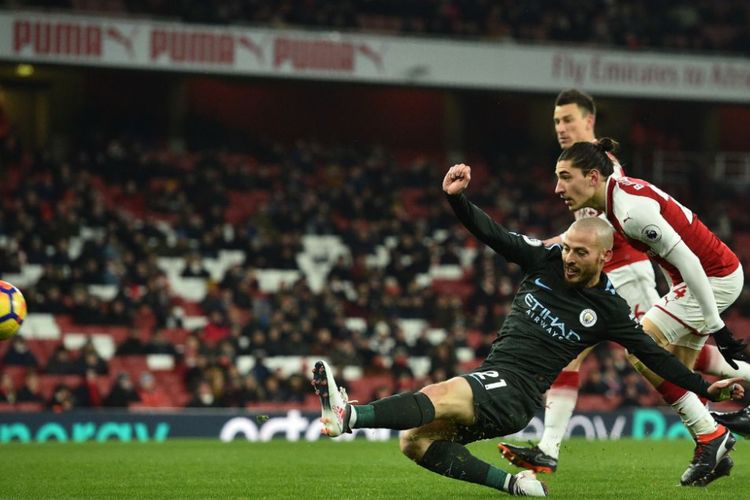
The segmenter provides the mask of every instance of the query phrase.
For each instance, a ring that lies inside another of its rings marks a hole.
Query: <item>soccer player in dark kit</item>
[[[424,468],[445,476],[486,486],[520,496],[547,496],[547,488],[529,469],[513,475],[472,455],[464,445],[475,441],[511,434],[524,428],[541,405],[543,395],[559,372],[585,348],[605,340],[619,342],[656,373],[678,385],[714,401],[741,398],[745,389],[733,378],[709,384],[643,333],[624,299],[618,296],[602,269],[612,253],[613,230],[603,219],[592,217],[575,221],[563,236],[563,244],[546,247],[539,241],[508,231],[468,201],[463,193],[470,183],[471,168],[461,163],[450,168],[443,181],[443,189],[457,217],[474,236],[510,261],[520,265],[525,275],[490,353],[482,365],[471,373],[427,386],[415,393],[402,393],[362,405],[350,405],[345,390],[337,385],[331,369],[325,361],[317,361],[313,373],[313,385],[321,400],[323,433],[334,437],[358,428],[386,428],[405,431],[400,436],[400,451]],[[717,451],[717,460],[727,453],[734,443],[731,437]]]

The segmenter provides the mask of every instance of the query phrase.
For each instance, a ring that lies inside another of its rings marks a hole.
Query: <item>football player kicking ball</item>
[[[547,393],[545,401],[544,430],[537,445],[529,447],[500,443],[498,447],[503,456],[516,465],[539,472],[551,473],[557,470],[560,447],[577,402],[580,368],[586,356],[591,352],[589,348],[583,352],[558,375]],[[604,265],[604,270],[619,295],[625,299],[638,321],[659,298],[653,268],[648,255],[630,245],[622,235],[616,232],[614,238],[612,259]],[[591,96],[577,89],[568,89],[560,92],[555,101],[553,116],[555,130],[560,147],[564,150],[579,142],[595,142],[596,104]],[[722,377],[741,376],[750,380],[750,365],[740,362],[738,369],[732,368],[722,356],[714,345],[705,344],[694,368],[703,373]],[[713,480],[728,473],[733,463],[728,455],[712,476]],[[576,219],[594,216],[604,216],[599,211],[589,208],[581,208],[574,213]],[[620,178],[626,174],[614,155],[610,154],[613,164],[613,175]],[[545,240],[546,245],[560,243],[560,236]],[[663,395],[668,398],[671,391],[669,385],[664,385],[669,392]],[[729,420],[733,416],[727,415],[725,419]],[[747,420],[750,427],[750,416]]]
[[[334,437],[358,428],[386,428],[405,431],[400,436],[400,450],[419,465],[438,474],[522,496],[547,496],[547,488],[529,469],[513,475],[473,456],[464,445],[475,441],[511,434],[524,428],[541,405],[543,395],[562,368],[586,348],[602,341],[616,341],[637,355],[644,364],[673,383],[713,400],[742,398],[744,390],[735,379],[723,380],[710,385],[642,332],[641,326],[632,318],[627,303],[617,294],[601,268],[611,255],[613,233],[610,225],[597,217],[575,221],[564,235],[563,244],[547,248],[541,242],[508,231],[467,200],[463,193],[470,183],[471,167],[461,164],[450,168],[443,181],[443,188],[450,204],[460,221],[474,236],[511,262],[520,264],[525,274],[508,315],[495,340],[490,354],[479,368],[468,374],[428,386],[415,393],[403,393],[362,405],[350,405],[345,391],[337,386],[331,368],[323,361],[317,362],[313,371],[313,384],[321,400],[323,433]],[[716,459],[720,461],[733,445],[735,439],[729,433],[716,451]]]
[[[556,165],[557,184],[555,190],[571,211],[587,207],[605,212],[608,221],[637,249],[648,252],[668,274],[672,288],[642,318],[643,330],[668,349],[688,367],[692,368],[708,336],[712,336],[725,360],[736,369],[748,360],[745,344],[735,339],[720,317],[720,313],[736,300],[743,288],[743,270],[736,255],[708,229],[695,214],[655,186],[639,179],[614,176],[611,155],[618,143],[605,137],[596,143],[580,142],[563,151]],[[662,375],[656,375],[636,359],[631,359],[635,366],[659,391],[678,413],[696,440],[695,453],[691,464],[681,477],[682,485],[704,485],[715,472],[720,458],[715,451],[728,445],[731,436],[728,430],[713,419],[705,405],[697,396],[674,384]],[[643,361],[632,349],[629,354]]]

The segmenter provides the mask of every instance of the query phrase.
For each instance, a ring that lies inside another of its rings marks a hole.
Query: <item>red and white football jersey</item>
[[[606,217],[616,230],[624,235],[632,246],[654,258],[669,274],[674,285],[684,281],[677,268],[669,262],[667,258],[671,250],[682,240],[699,259],[706,275],[710,277],[721,277],[729,275],[739,267],[739,261],[736,255],[700,221],[696,215],[657,187],[645,181],[636,178],[610,176],[607,181],[606,190]]]
[[[650,259],[647,254],[633,247],[619,231],[615,231],[613,242],[613,255],[609,262],[606,263],[603,269],[605,273],[638,262]],[[583,208],[576,211],[574,215],[576,220],[586,217],[591,217],[602,216],[603,213],[593,208]],[[619,178],[625,176],[624,169],[614,155],[607,153],[610,158],[613,162],[614,171],[612,176]]]

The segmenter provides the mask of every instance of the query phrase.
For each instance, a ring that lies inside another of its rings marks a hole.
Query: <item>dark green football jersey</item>
[[[527,389],[529,397],[538,402],[562,369],[583,350],[602,341],[614,341],[625,347],[649,368],[662,377],[688,390],[710,399],[707,383],[649,337],[634,318],[626,301],[618,295],[604,272],[598,284],[590,288],[571,286],[564,279],[560,244],[545,248],[542,242],[507,230],[461,195],[447,197],[460,222],[476,237],[510,262],[520,265],[525,275],[514,298],[511,309],[501,328],[485,363],[499,367]]]

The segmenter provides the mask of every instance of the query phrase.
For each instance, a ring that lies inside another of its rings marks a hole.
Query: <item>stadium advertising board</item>
[[[7,11],[0,15],[0,59],[21,62],[103,66],[191,72],[357,81],[406,85],[441,86],[557,92],[561,87],[578,86],[596,94],[744,102],[750,102],[750,58],[709,57],[552,46],[528,46],[512,43],[463,42],[433,39],[283,30],[254,29],[66,15],[47,16],[39,13]]]
[[[174,438],[211,438],[223,441],[244,440],[253,442],[277,439],[314,441],[321,438],[319,414],[292,410],[283,413],[263,414],[229,411],[196,411],[147,413],[106,411],[92,412],[81,411],[66,413],[0,413],[0,444],[15,442],[79,442],[88,441],[159,442]],[[623,412],[575,414],[571,421],[567,435],[592,439],[617,439],[628,437],[639,439],[672,439],[689,437],[687,430],[675,414],[654,409],[637,409]],[[398,433],[385,429],[358,430],[354,434],[341,436],[338,440],[366,439],[372,441],[383,441],[395,437]],[[513,436],[518,439],[540,439],[543,428],[543,420],[540,414],[525,429]]]

